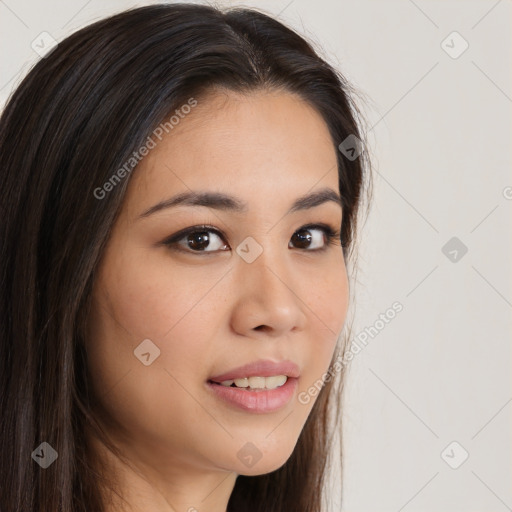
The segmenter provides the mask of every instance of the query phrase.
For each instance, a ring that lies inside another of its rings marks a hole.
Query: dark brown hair
[[[0,326],[0,511],[5,512],[98,512],[104,509],[99,488],[101,475],[91,456],[84,429],[96,429],[98,437],[103,437],[93,411],[95,402],[90,389],[84,342],[94,274],[124,199],[129,175],[100,200],[94,194],[147,138],[168,115],[191,97],[200,98],[215,86],[247,94],[258,89],[279,89],[295,93],[321,113],[336,147],[352,134],[362,141],[360,114],[351,97],[353,90],[342,75],[321,58],[302,37],[273,18],[255,10],[238,8],[223,10],[203,5],[171,4],[136,8],[99,21],[71,34],[33,67],[9,100],[0,118]],[[324,479],[335,428],[340,428],[340,406],[344,371],[322,387],[289,461],[274,472],[258,476],[238,476],[228,507],[228,512],[320,512]],[[351,257],[357,216],[369,169],[366,147],[358,158],[349,158],[337,150],[340,194],[344,203],[341,237],[345,257]],[[30,456],[44,440],[58,452],[58,459],[45,471]],[[339,357],[346,345],[340,344],[334,357]]]

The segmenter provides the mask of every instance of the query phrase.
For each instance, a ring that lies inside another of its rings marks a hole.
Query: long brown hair
[[[241,8],[222,10],[204,5],[162,4],[129,10],[87,26],[63,40],[31,69],[9,100],[0,118],[0,433],[0,511],[5,512],[98,512],[104,510],[99,489],[100,477],[86,441],[85,428],[95,429],[99,438],[105,439],[93,412],[94,398],[90,391],[84,336],[96,268],[123,202],[129,175],[99,201],[94,191],[108,181],[167,116],[191,97],[199,99],[215,85],[239,92],[250,92],[259,88],[288,90],[299,95],[323,116],[336,147],[350,136],[364,141],[352,88],[342,75],[321,58],[301,36],[261,11]],[[321,512],[322,489],[335,431],[341,427],[340,408],[344,370],[322,387],[289,460],[277,470],[260,476],[238,476],[228,507],[228,512]],[[363,142],[359,158],[337,150],[340,195],[343,201],[341,240],[346,259],[352,257],[358,212],[369,174],[368,155]],[[46,471],[33,461],[32,452],[46,441],[59,456]],[[334,358],[341,356],[347,343],[340,343]]]

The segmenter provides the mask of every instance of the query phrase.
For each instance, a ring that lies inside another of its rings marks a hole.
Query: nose
[[[307,307],[300,295],[299,285],[301,276],[294,276],[293,271],[283,255],[278,256],[265,249],[253,263],[248,263],[242,259],[237,262],[234,270],[236,282],[240,283],[237,289],[238,298],[235,304],[232,316],[232,325],[235,331],[246,336],[267,336],[279,338],[285,336],[293,331],[300,331],[305,328]]]

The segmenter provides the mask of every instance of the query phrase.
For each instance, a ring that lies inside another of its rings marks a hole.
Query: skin
[[[289,242],[303,224],[325,223],[339,230],[343,211],[336,202],[327,202],[310,209],[286,214],[294,199],[327,186],[339,194],[335,145],[321,116],[299,97],[283,91],[260,91],[244,95],[218,90],[198,100],[198,105],[144,158],[132,175],[119,218],[115,224],[95,280],[87,344],[93,388],[108,416],[108,434],[131,463],[125,466],[92,437],[93,447],[118,476],[121,493],[132,508],[113,503],[108,510],[225,512],[237,476],[265,474],[281,467],[291,455],[316,398],[303,405],[296,398],[327,371],[346,317],[349,289],[345,264],[339,238],[330,246],[317,228],[311,230],[313,248],[328,245],[323,253]],[[245,412],[219,401],[206,387],[207,378],[258,359],[289,360],[296,362],[302,371],[294,398],[277,412],[258,414]],[[247,213],[235,213],[202,206],[177,206],[138,219],[139,215],[160,201],[189,190],[226,192],[247,203]],[[210,232],[209,254],[194,251],[184,237],[181,252],[158,244],[181,229],[200,224],[210,224],[222,233],[221,239]],[[250,235],[264,250],[250,265],[235,252],[236,247]],[[160,356],[146,367],[133,353],[143,339],[150,339],[160,350]],[[250,469],[236,455],[247,442],[253,443],[263,456]]]

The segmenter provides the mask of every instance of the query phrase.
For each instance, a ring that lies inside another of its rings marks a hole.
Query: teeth
[[[234,379],[234,382],[237,387],[246,388],[249,386],[248,378],[240,378],[238,379]]]
[[[256,377],[242,378],[231,380],[227,380],[220,383],[222,385],[228,387],[234,383],[236,387],[242,388],[261,389],[274,389],[283,385],[287,381],[288,377],[284,375],[276,375],[278,376],[264,377]]]

